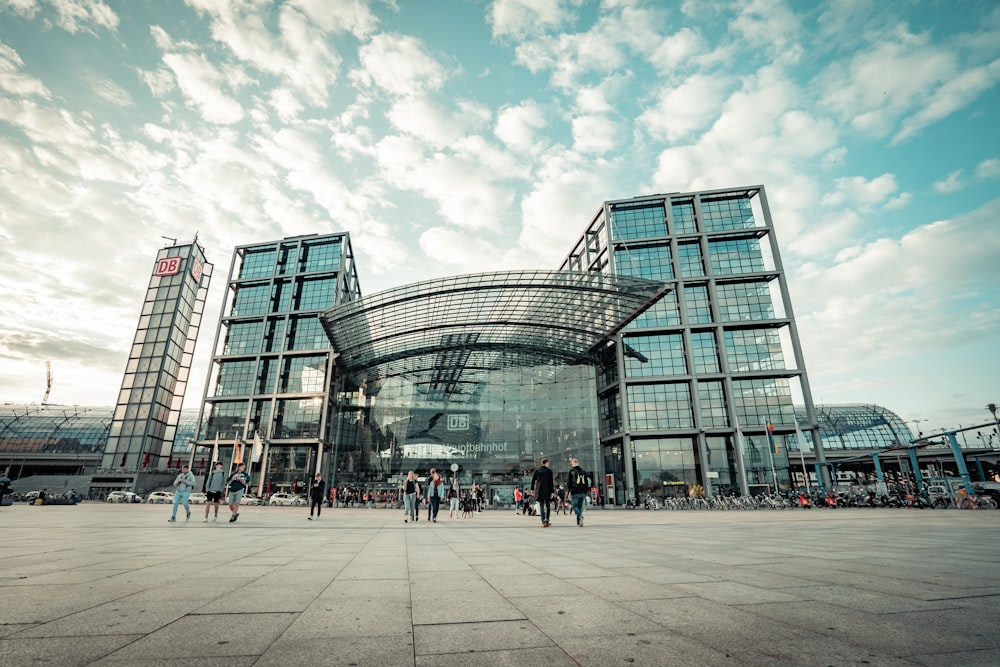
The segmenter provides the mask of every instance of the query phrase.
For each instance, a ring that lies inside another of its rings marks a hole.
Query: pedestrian
[[[229,522],[235,522],[238,518],[240,505],[244,494],[250,483],[250,477],[245,471],[245,464],[241,462],[237,466],[236,471],[231,474],[228,480],[229,491],[228,504],[230,510],[232,514]]]
[[[222,462],[215,462],[214,466],[214,470],[210,472],[205,483],[206,502],[205,517],[203,522],[208,522],[211,508],[214,506],[214,513],[213,522],[217,520],[222,494],[225,486],[226,478]]]
[[[519,487],[515,487],[513,494],[514,498],[514,511],[516,515],[520,510],[523,499],[523,495]]]
[[[190,509],[189,498],[190,494],[194,487],[196,480],[194,476],[190,471],[188,465],[183,465],[180,472],[176,477],[173,483],[175,490],[172,508],[172,514],[168,522],[175,522],[179,503],[184,506],[186,513],[186,520],[190,520],[191,513]]]
[[[551,499],[553,494],[554,488],[553,472],[550,466],[548,458],[542,458],[540,467],[535,470],[531,482],[532,489],[535,493],[536,500],[538,504],[541,523],[543,528],[550,526]]]
[[[420,497],[420,485],[413,470],[409,470],[402,489],[404,504],[404,523],[407,523],[411,518],[414,522],[418,521],[418,514],[417,503]]]
[[[427,495],[429,499],[428,514],[429,520],[435,523],[438,513],[441,499],[445,497],[445,485],[439,474],[436,470],[432,469],[431,473],[431,477],[428,482]]]
[[[5,496],[11,495],[11,481],[5,472],[0,478],[0,506],[4,505],[3,501]]]
[[[566,491],[564,486],[560,484],[556,492],[555,498],[557,503],[555,513],[558,514],[562,513],[566,515],[565,501],[566,503]]]
[[[460,494],[460,487],[456,477],[448,491],[448,496],[450,506],[449,517],[452,518],[459,518]]]
[[[314,508],[316,513],[316,519],[319,519],[325,492],[325,482],[322,477],[321,473],[316,473],[312,482],[310,489],[310,497],[311,501],[310,512],[308,519],[313,521],[313,514]]]
[[[585,472],[579,465],[579,460],[571,456],[570,461],[571,467],[568,473],[568,477],[567,488],[570,494],[571,504],[573,511],[576,515],[576,521],[578,526],[583,527],[584,511],[584,505],[590,486],[590,482]]]

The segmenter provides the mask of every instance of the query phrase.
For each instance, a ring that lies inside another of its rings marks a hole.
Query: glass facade
[[[203,250],[196,241],[190,244],[177,245],[160,249],[154,263],[102,457],[101,467],[117,468],[124,474],[132,473],[130,486],[140,493],[146,490],[142,476],[147,473],[154,474],[169,467],[182,404],[213,268],[206,260]]]
[[[521,271],[458,276],[409,285],[344,304],[324,314],[321,320],[338,353],[339,390],[333,463],[333,483],[371,489],[395,489],[409,469],[424,475],[433,467],[465,484],[478,483],[508,503],[515,487],[525,485],[542,457],[550,457],[558,480],[565,476],[571,454],[590,470],[599,469],[597,379],[591,357],[628,319],[663,293],[664,283],[639,278],[559,271]]]
[[[670,287],[664,297],[625,327],[612,350],[597,358],[599,432],[609,485],[605,492],[620,502],[632,497],[711,494],[723,489],[751,493],[787,488],[792,484],[784,439],[795,431],[793,399],[803,403],[811,416],[813,407],[764,190],[758,188],[663,195],[605,202],[561,267],[568,270],[577,262],[579,269],[660,279]],[[806,418],[804,428],[812,436],[816,418]]]
[[[322,468],[323,452],[330,450],[333,440],[333,351],[318,317],[323,311],[361,296],[348,233],[288,237],[279,241],[237,247],[234,253],[202,408],[198,444],[209,458],[217,444],[220,459],[231,461],[239,454],[248,464],[255,490],[264,493],[295,488]],[[254,457],[252,445],[256,436],[261,442],[261,450]]]

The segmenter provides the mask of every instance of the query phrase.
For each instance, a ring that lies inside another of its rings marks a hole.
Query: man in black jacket
[[[590,483],[585,471],[580,467],[578,458],[571,457],[570,460],[571,467],[568,474],[567,487],[570,494],[572,508],[577,518],[577,525],[582,527],[583,523],[584,504],[590,487]]]
[[[541,520],[542,527],[550,527],[550,503],[554,488],[553,472],[549,466],[549,460],[546,458],[542,458],[540,467],[535,470],[531,482],[531,488],[534,490],[536,499],[539,505],[539,513]]]

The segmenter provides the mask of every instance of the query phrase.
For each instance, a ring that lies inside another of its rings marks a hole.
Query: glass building
[[[409,469],[425,476],[432,467],[464,484],[482,484],[503,501],[510,502],[515,486],[524,486],[543,456],[551,459],[558,478],[566,474],[568,457],[574,454],[591,471],[600,464],[593,357],[629,319],[655,301],[667,288],[662,282],[593,272],[517,271],[451,277],[405,286],[346,303],[323,314],[322,322],[337,352],[337,411],[332,477],[334,485],[373,489],[395,489]]]
[[[606,487],[618,501],[632,497],[711,494],[722,488],[748,493],[790,487],[787,439],[795,436],[796,425],[793,400],[803,403],[806,417],[800,426],[818,444],[815,413],[774,230],[763,186],[734,189],[649,196],[605,202],[564,261],[561,268],[642,277],[666,282],[671,289],[651,308],[637,318],[599,356],[597,368],[600,438]],[[822,446],[815,453],[822,460]]]
[[[119,474],[112,482],[142,493],[151,485],[157,485],[168,464],[176,432],[213,267],[208,262],[196,239],[191,243],[162,248],[157,253],[126,367],[102,458],[101,466],[106,469],[118,468]],[[154,480],[142,480],[146,474],[154,475]]]
[[[107,445],[115,409],[107,406],[101,407],[49,405],[0,405],[0,470],[6,468],[10,477],[14,479],[36,475],[84,475],[87,479],[73,485],[82,492],[89,487],[90,497],[99,497],[102,492],[131,488],[130,480],[122,478],[120,466],[102,467],[101,458]],[[192,450],[198,415],[198,410],[183,410],[180,414],[166,460],[161,463],[165,474],[172,475],[183,460],[187,461]]]
[[[279,241],[238,246],[233,253],[224,301],[214,342],[212,366],[206,382],[198,440],[199,448],[218,448],[219,460],[245,459],[259,493],[296,489],[322,467],[322,453],[331,449],[335,392],[331,391],[334,353],[318,317],[320,313],[361,296],[349,233],[289,237]],[[251,444],[257,439],[262,447],[257,457]],[[213,449],[201,449],[211,458]]]

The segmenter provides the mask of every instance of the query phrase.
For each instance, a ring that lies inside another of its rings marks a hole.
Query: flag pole
[[[778,490],[778,486],[774,458],[774,440],[770,428],[768,428],[770,422],[766,422],[764,426],[769,455],[770,465],[772,473],[772,479],[774,486],[774,492],[777,496]]]
[[[796,418],[795,423],[796,433],[799,446],[798,449],[807,491],[808,494],[811,494],[811,486],[808,469],[807,470],[803,452],[805,443],[805,439],[798,422]]]

